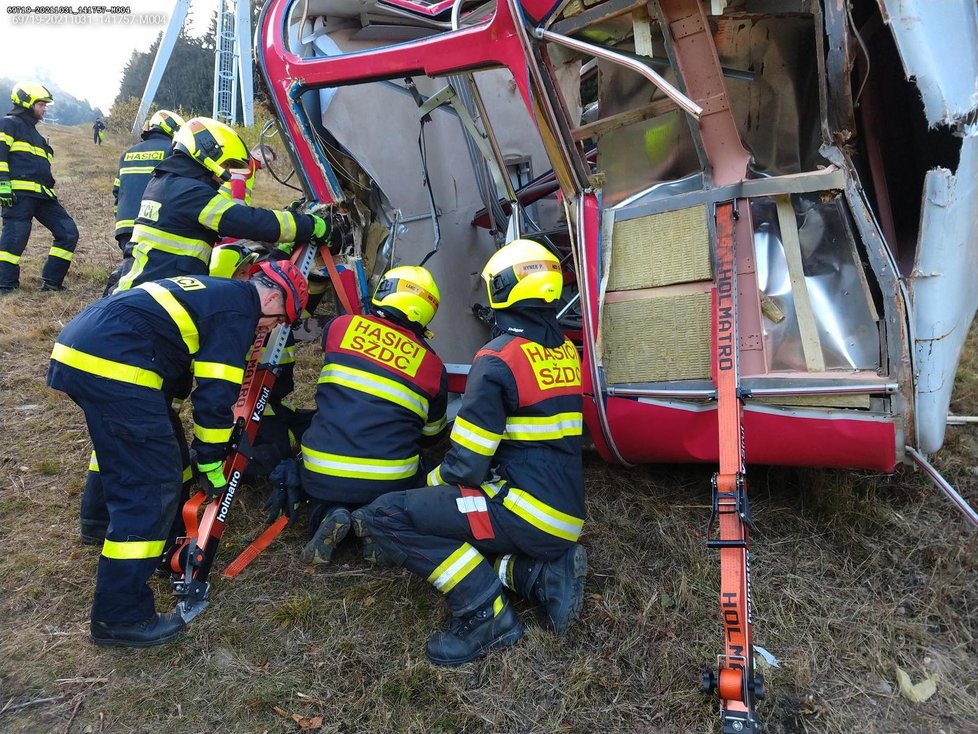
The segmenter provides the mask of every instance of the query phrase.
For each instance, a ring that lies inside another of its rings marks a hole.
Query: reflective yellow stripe
[[[442,431],[447,424],[447,417],[442,415],[442,418],[437,421],[432,422],[425,425],[422,430],[422,434],[425,436],[432,436],[436,435],[441,431]]]
[[[204,378],[219,379],[231,382],[240,385],[243,379],[244,370],[230,365],[213,362],[205,362],[195,361],[193,367],[193,372],[196,378]]]
[[[15,265],[19,264],[21,256],[10,253],[4,251],[0,251],[0,261],[4,262],[8,262]]]
[[[134,384],[156,389],[160,389],[163,384],[163,377],[149,370],[109,360],[79,351],[60,343],[56,343],[52,352],[51,358],[64,364],[95,375],[127,383]]]
[[[568,514],[561,512],[537,499],[526,491],[514,488],[510,488],[503,500],[504,506],[532,525],[547,533],[566,540],[576,541],[581,533],[584,521]]]
[[[290,242],[295,239],[297,232],[297,228],[294,216],[289,212],[272,210],[278,221],[280,231],[280,235],[277,242]]]
[[[8,134],[0,132],[0,141],[8,145],[8,147],[13,144],[14,138]]]
[[[24,180],[13,179],[10,181],[12,189],[22,191],[31,191],[39,193],[43,193],[53,198],[54,194],[53,190],[36,182]]]
[[[427,420],[428,400],[396,381],[365,371],[337,364],[330,364],[323,367],[318,383],[336,384],[390,401]]]
[[[132,240],[147,251],[158,250],[172,254],[194,257],[208,265],[212,247],[208,243],[202,240],[184,237],[168,233],[162,230],[142,224],[135,224]]]
[[[582,412],[564,412],[545,417],[513,417],[507,420],[503,440],[516,440],[531,441],[554,440],[570,436],[578,436],[582,434],[583,421]]]
[[[119,175],[134,174],[150,174],[155,170],[155,166],[151,165],[149,166],[137,166],[124,168],[119,171]]]
[[[296,349],[295,345],[291,345],[284,348],[282,354],[279,364],[281,365],[293,363],[296,361]]]
[[[486,493],[489,498],[495,497],[502,489],[505,483],[501,480],[496,481],[489,481],[485,482],[480,485],[481,489]]]
[[[457,416],[450,436],[453,441],[475,453],[485,456],[493,456],[503,435],[493,433],[459,416]]]
[[[61,248],[52,246],[50,249],[49,254],[51,256],[57,257],[64,260],[71,261],[73,257],[74,252]]]
[[[88,468],[90,472],[99,472],[99,467],[96,452],[93,450],[91,454],[90,461]]]
[[[440,465],[428,473],[426,477],[426,486],[435,486],[445,484],[441,476]]]
[[[171,291],[154,282],[145,282],[136,287],[146,290],[152,297],[169,315],[178,329],[192,357],[199,349],[199,333],[190,315],[178,301]]]
[[[0,173],[9,173],[9,164],[5,161],[0,161]]]
[[[24,141],[14,141],[9,146],[10,152],[20,152],[32,154],[44,158],[49,161],[52,161],[52,156],[44,149],[30,144]]]
[[[229,201],[226,197],[218,193],[210,200],[200,212],[197,218],[198,222],[203,226],[213,230],[217,232],[221,218],[226,212],[236,204],[232,201]]]
[[[195,422],[193,426],[193,433],[196,438],[206,443],[219,444],[226,443],[229,441],[232,431],[232,427],[224,428],[208,428],[201,426]]]
[[[102,549],[102,557],[118,560],[137,560],[155,558],[162,555],[165,546],[166,540],[150,541],[130,541],[120,542],[106,539]]]
[[[114,190],[119,188],[121,183],[119,178],[118,177],[114,179],[113,186]]]
[[[127,228],[131,228],[135,225],[135,221],[132,219],[124,219],[122,220],[117,220],[115,227],[115,231],[117,232],[121,229]]]
[[[403,459],[392,460],[350,456],[321,452],[302,445],[303,462],[306,469],[323,475],[379,480],[389,480],[409,478],[417,472],[420,457],[416,455]]]
[[[193,471],[192,467],[188,465],[184,467],[182,475],[182,482],[186,483],[186,482],[190,481],[193,477]]]
[[[143,272],[148,262],[148,250],[150,246],[144,246],[136,244],[132,249],[133,263],[128,273],[121,277],[117,286],[112,292],[113,293],[130,289],[133,283]]]
[[[448,593],[477,566],[482,559],[481,554],[472,546],[464,542],[460,547],[441,563],[428,577],[428,581],[443,593]]]

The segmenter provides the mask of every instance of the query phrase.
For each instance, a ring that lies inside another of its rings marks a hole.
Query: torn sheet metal
[[[932,126],[942,123],[952,123],[966,115],[978,105],[978,5],[972,0],[880,0],[881,11],[893,34],[908,78],[913,78],[922,96],[928,123]]]
[[[912,297],[915,338],[914,352],[917,430],[917,448],[925,454],[932,453],[941,447],[958,360],[978,305],[978,290],[975,286],[975,275],[978,271],[978,188],[978,125],[966,127],[957,173],[942,168],[929,171],[925,180],[923,213],[917,259],[912,276]]]

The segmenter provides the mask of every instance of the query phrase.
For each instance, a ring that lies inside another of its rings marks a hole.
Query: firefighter
[[[97,118],[93,124],[93,141],[95,145],[101,145],[104,137],[104,130],[107,128],[101,119]]]
[[[452,614],[448,627],[429,638],[426,657],[436,665],[455,666],[479,658],[492,648],[514,644],[524,634],[523,624],[507,599],[504,587],[543,607],[549,628],[562,635],[576,619],[582,606],[587,555],[578,541],[585,515],[582,461],[582,393],[580,363],[576,347],[561,334],[554,307],[563,287],[559,260],[539,243],[517,239],[494,253],[482,271],[495,317],[494,338],[475,355],[459,411],[450,434],[451,445],[441,464],[428,474],[426,488],[390,493],[352,514],[354,532],[364,540],[364,555],[386,565],[400,565],[423,577],[444,593]],[[494,567],[484,556],[497,556]]]
[[[64,291],[63,281],[70,265],[79,236],[75,223],[57,199],[51,168],[53,149],[36,129],[37,123],[43,119],[48,105],[54,101],[51,93],[41,84],[22,81],[14,86],[11,97],[15,107],[0,120],[0,207],[2,211],[3,227],[0,236],[0,293],[9,292],[19,287],[20,260],[29,238],[34,218],[53,233],[53,242],[41,274],[42,291]]]
[[[152,176],[156,166],[172,153],[172,137],[184,123],[183,118],[168,110],[159,110],[144,123],[141,134],[141,142],[135,144],[122,154],[119,161],[119,169],[113,185],[115,224],[114,235],[123,257],[123,263],[110,275],[105,291],[106,295],[114,289],[122,272],[130,266],[132,257],[132,246],[130,242],[136,217],[139,211],[144,191]]]
[[[350,510],[367,504],[388,492],[416,487],[424,482],[419,449],[436,441],[446,427],[447,377],[445,367],[426,341],[427,327],[439,305],[439,290],[430,272],[421,267],[401,266],[386,272],[371,297],[372,313],[365,315],[342,315],[331,320],[323,330],[324,361],[316,394],[317,411],[302,438],[300,484],[310,500],[310,539],[302,552],[303,561],[313,564],[328,564],[335,546],[345,537],[351,527]]]
[[[174,136],[172,155],[157,166],[145,190],[132,232],[132,262],[123,272],[116,290],[125,290],[148,280],[179,275],[207,275],[212,246],[222,237],[240,237],[266,242],[287,242],[315,240],[325,237],[327,230],[326,220],[313,215],[253,208],[230,200],[218,190],[222,183],[230,180],[232,171],[249,169],[249,154],[244,142],[229,126],[209,118],[197,117],[186,122]]]
[[[93,643],[104,646],[149,647],[169,641],[183,629],[184,622],[176,612],[156,614],[152,592],[146,584],[160,560],[176,510],[181,487],[180,438],[169,417],[169,397],[192,374],[197,384],[192,396],[196,466],[202,490],[211,498],[221,495],[226,484],[222,466],[233,423],[232,407],[242,383],[246,354],[257,330],[296,320],[308,298],[306,279],[291,262],[262,262],[250,281],[184,276],[149,282],[103,299],[86,308],[61,331],[52,353],[47,385],[66,393],[82,408],[100,464],[102,483],[110,518],[99,562],[90,628]]]

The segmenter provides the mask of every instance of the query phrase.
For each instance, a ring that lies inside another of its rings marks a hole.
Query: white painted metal
[[[160,42],[135,119],[134,119],[131,132],[134,134],[141,129],[154,98],[167,64],[188,12],[189,6],[189,0],[176,0],[168,26]]]

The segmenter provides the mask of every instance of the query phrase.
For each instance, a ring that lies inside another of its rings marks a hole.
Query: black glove
[[[264,505],[267,525],[272,523],[283,513],[288,519],[287,527],[291,525],[297,517],[302,498],[301,488],[299,484],[297,461],[293,459],[287,459],[280,462],[270,474],[269,479],[272,484],[272,489]]]

